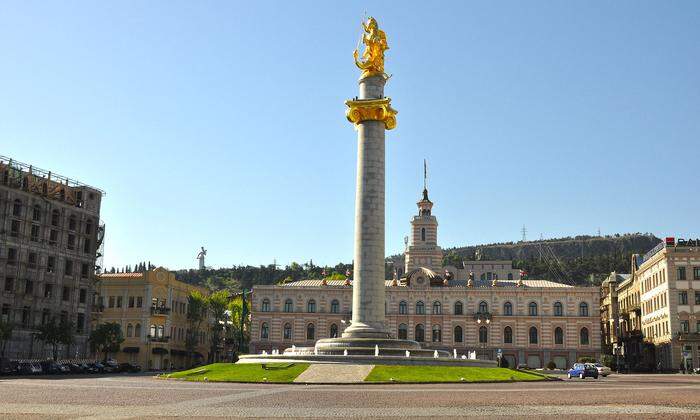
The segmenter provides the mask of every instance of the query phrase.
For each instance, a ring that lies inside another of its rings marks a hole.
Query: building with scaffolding
[[[100,207],[104,191],[77,181],[0,155],[0,321],[14,325],[11,339],[5,344],[4,356],[11,358],[43,358],[51,355],[51,350],[37,339],[37,327],[50,322],[70,324],[73,331],[73,344],[59,348],[59,355],[66,358],[85,357],[88,353],[87,341],[93,302],[95,274],[100,268],[103,247],[104,227],[100,220]]]

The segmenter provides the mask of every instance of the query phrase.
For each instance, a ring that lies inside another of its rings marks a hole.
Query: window
[[[285,323],[283,329],[283,338],[286,340],[291,340],[292,338],[292,329],[290,324],[289,323]]]
[[[553,307],[554,311],[554,316],[563,316],[563,306],[561,302],[555,302]]]
[[[700,321],[696,321],[696,333],[700,334]]]
[[[261,306],[261,311],[264,312],[269,312],[270,310],[270,300],[268,299],[263,299]]]
[[[129,296],[128,301],[128,307],[130,308],[134,308],[135,304],[135,297],[133,296]]]
[[[512,273],[508,273],[507,278],[509,280],[513,280],[513,275]]]
[[[556,327],[554,333],[554,343],[558,345],[563,345],[563,332],[562,328],[558,327]]]
[[[29,325],[30,321],[30,314],[31,316],[30,307],[28,306],[24,306],[22,312],[22,324],[26,326]]]
[[[141,336],[141,326],[140,324],[136,324],[134,330],[134,337],[138,337],[137,338]]]
[[[261,329],[260,336],[261,339],[265,340],[269,338],[269,327],[267,323],[263,322],[261,325]]]
[[[695,305],[700,305],[700,291],[696,291],[694,292],[695,300]]]
[[[130,322],[127,326],[127,338],[129,338],[133,336],[133,326]]]
[[[405,324],[400,324],[398,328],[398,339],[404,340],[408,339],[407,329],[407,325]]]
[[[513,307],[511,302],[505,302],[504,304],[503,311],[503,315],[508,316],[512,316],[513,314]]]
[[[10,277],[6,277],[5,280],[4,291],[7,292],[13,292],[14,290],[14,278]]]
[[[506,344],[512,344],[513,340],[513,336],[512,329],[510,326],[506,326],[504,329],[503,337],[504,336],[503,342]]]
[[[91,253],[91,243],[90,239],[85,238],[83,245],[83,253],[85,253],[87,254]]]
[[[485,326],[481,326],[479,329],[479,343],[487,343],[488,341],[488,330]]]
[[[538,332],[537,328],[533,326],[529,330],[529,343],[532,344],[537,344],[538,342]]]
[[[137,308],[141,308],[143,305],[143,298],[140,296],[139,295],[136,299],[136,306]]]
[[[316,304],[315,300],[311,299],[313,300],[309,300],[307,304],[307,312],[312,313],[316,312]]]
[[[419,342],[423,342],[425,339],[425,332],[424,328],[422,324],[418,324],[415,328],[415,341]]]
[[[28,255],[28,267],[32,269],[36,269],[37,265],[37,254],[33,252],[30,252]]]
[[[32,281],[27,279],[26,281],[25,279],[25,294],[30,295],[33,293],[33,283]]]
[[[580,344],[583,345],[588,345],[589,343],[589,333],[588,329],[584,327],[580,331]]]
[[[89,265],[86,263],[82,263],[81,266],[81,278],[88,278],[89,270]]]
[[[537,303],[533,302],[530,302],[528,306],[528,315],[531,316],[537,316],[537,312],[538,308],[537,307]]]
[[[41,210],[39,205],[35,205],[33,208],[32,215],[32,220],[35,221],[40,221],[41,215]]]
[[[163,325],[159,325],[157,328],[157,333],[158,338],[163,338],[164,336],[164,327]]]
[[[49,240],[49,244],[54,246],[57,244],[58,240],[58,231],[54,229],[51,229],[50,231]]]
[[[330,312],[333,313],[339,313],[339,301],[335,299],[333,300],[332,301],[330,307]]]
[[[51,284],[45,284],[44,289],[44,297],[47,298],[51,298],[53,294],[53,285]]]
[[[424,315],[425,313],[425,307],[423,302],[422,301],[418,301],[416,304],[416,314],[420,315]]]
[[[329,337],[332,338],[337,338],[338,336],[338,326],[335,324],[331,324],[329,333]]]
[[[19,235],[20,225],[20,221],[16,220],[12,220],[11,222],[11,226],[10,231],[11,236],[17,237]]]
[[[579,306],[579,316],[584,317],[590,316],[589,315],[589,308],[587,303],[585,302],[581,302]]]
[[[680,292],[679,293],[679,305],[687,305],[688,303],[688,298],[687,291],[682,291]]]
[[[432,330],[432,341],[435,342],[441,342],[441,327],[438,325],[433,325]]]
[[[693,270],[693,279],[696,280],[700,280],[700,267],[694,267]]]
[[[121,296],[117,296],[116,299],[116,306],[117,308],[121,308],[122,307],[123,297]]]
[[[62,300],[65,301],[69,301],[70,299],[70,288],[66,286],[64,288],[63,286],[62,296]]]
[[[69,276],[71,276],[73,273],[73,261],[71,260],[66,260],[64,264],[64,275]]]
[[[2,310],[0,318],[1,321],[6,323],[10,321],[10,307],[7,303],[2,305]]]
[[[483,301],[481,301],[478,306],[478,313],[483,314],[488,313],[488,306],[487,302]]]
[[[682,333],[689,333],[689,321],[687,320],[681,320],[680,323],[680,329]]]
[[[51,216],[51,225],[57,227],[59,226],[60,218],[60,214],[58,210],[53,210]]]
[[[51,273],[54,272],[55,268],[55,257],[53,256],[49,256],[47,259],[47,272]]]
[[[115,297],[113,296],[109,296],[108,303],[108,307],[110,308],[114,308],[115,304]]]
[[[425,241],[426,239],[426,233],[425,228],[421,228],[421,241]]]
[[[455,326],[454,331],[454,340],[452,340],[456,343],[460,343],[463,342],[463,331],[461,326]]]
[[[92,221],[90,220],[89,219],[86,223],[85,230],[85,234],[89,235],[92,234]]]
[[[462,315],[463,313],[463,305],[461,301],[457,301],[454,305],[454,314],[457,315]]]
[[[291,299],[287,299],[284,304],[284,312],[292,312],[293,310],[293,303]]]
[[[437,301],[436,300],[433,304],[432,309],[432,313],[435,315],[440,315],[442,311],[441,310],[441,303]]]
[[[16,217],[21,217],[22,209],[22,204],[21,200],[17,199],[15,200],[14,201],[13,206],[12,215]]]
[[[678,267],[677,270],[677,280],[686,280],[686,267]]]
[[[15,265],[17,261],[17,250],[14,248],[8,248],[7,261],[7,265]]]
[[[79,291],[79,303],[81,304],[85,304],[86,302],[87,290],[82,288]]]
[[[30,240],[34,242],[38,242],[39,240],[39,232],[40,228],[39,225],[31,225],[30,236]]]
[[[399,314],[405,315],[408,314],[407,304],[406,301],[401,301],[399,304]]]
[[[309,340],[313,340],[315,336],[315,327],[313,323],[309,323],[307,326],[306,331],[306,339]]]
[[[68,230],[74,231],[76,230],[77,222],[76,216],[72,215],[69,218]]]

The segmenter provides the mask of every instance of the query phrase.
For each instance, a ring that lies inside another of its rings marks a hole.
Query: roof
[[[345,280],[326,280],[326,286],[322,286],[322,279],[308,279],[290,282],[278,285],[284,287],[330,287],[351,288],[352,286],[345,286]],[[524,288],[573,288],[574,286],[568,285],[547,280],[525,279],[523,283]],[[517,284],[519,280],[497,280],[497,288],[518,288]],[[474,281],[474,288],[484,289],[489,288],[493,288],[491,281],[480,281]],[[447,287],[466,288],[466,281],[462,280],[450,280]],[[399,281],[397,286],[392,286],[393,280],[385,280],[385,287],[407,287]]]
[[[326,280],[326,285],[324,286],[322,283],[323,279],[306,279],[304,280],[300,280],[277,285],[280,286],[287,287],[334,287],[351,288],[352,286],[345,285],[345,280]],[[384,284],[388,287],[392,285],[392,280],[386,280]]]
[[[141,272],[130,272],[128,273],[107,273],[99,274],[98,277],[101,278],[142,278],[145,274]]]

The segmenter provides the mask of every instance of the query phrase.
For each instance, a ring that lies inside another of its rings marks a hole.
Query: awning
[[[168,354],[168,350],[163,348],[157,347],[155,348],[153,348],[152,351],[153,354]]]
[[[122,352],[127,353],[139,353],[140,349],[139,347],[124,347],[122,350]]]

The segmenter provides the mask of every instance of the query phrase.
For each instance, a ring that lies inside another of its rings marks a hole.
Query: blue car
[[[568,370],[567,375],[568,378],[577,377],[581,379],[585,379],[587,377],[591,377],[597,380],[599,375],[597,368],[593,364],[585,363],[575,363],[572,368]]]

